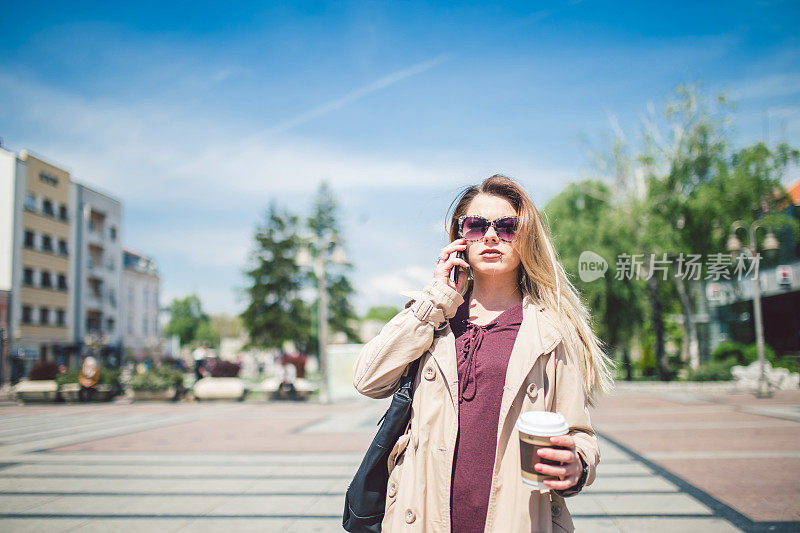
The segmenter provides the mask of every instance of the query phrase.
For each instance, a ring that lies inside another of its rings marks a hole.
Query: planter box
[[[80,398],[79,394],[80,390],[80,383],[66,383],[60,387],[58,393],[62,400],[68,403],[79,402]],[[114,397],[115,393],[114,388],[106,385],[97,385],[92,402],[104,402],[111,401]]]
[[[132,397],[133,401],[171,401],[175,399],[176,391],[173,387],[168,389],[159,391],[137,390],[132,390]]]
[[[199,400],[230,400],[243,401],[247,393],[247,385],[245,381],[239,378],[233,377],[206,377],[197,381],[193,387],[193,395]]]
[[[79,398],[80,385],[77,383],[66,383],[59,388],[59,393],[61,397],[65,402],[69,403],[78,402]]]
[[[267,399],[284,400],[307,400],[309,396],[318,391],[319,387],[316,383],[310,381],[303,378],[296,378],[293,383],[294,390],[287,386],[281,387],[282,383],[280,379],[276,378],[265,379],[261,384],[260,390],[264,392]]]
[[[16,384],[13,389],[13,393],[16,400],[21,403],[34,402],[53,402],[57,399],[58,386],[55,380],[23,380]]]

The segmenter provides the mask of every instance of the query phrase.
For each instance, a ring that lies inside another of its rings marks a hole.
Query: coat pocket
[[[389,455],[387,462],[388,472],[391,473],[396,465],[400,457],[404,452],[409,442],[411,436],[409,431],[399,437],[395,445]]]

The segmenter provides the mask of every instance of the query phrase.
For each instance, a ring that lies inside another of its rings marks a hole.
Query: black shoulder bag
[[[381,425],[346,492],[342,526],[345,530],[354,533],[380,533],[384,514],[387,487],[389,475],[387,463],[388,457],[398,439],[406,429],[410,416],[410,412],[413,395],[413,384],[417,371],[419,360],[415,360],[408,366],[408,371],[401,379],[399,389],[395,392],[390,406],[379,423]]]

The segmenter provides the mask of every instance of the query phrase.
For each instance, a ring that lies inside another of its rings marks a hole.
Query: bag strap
[[[413,399],[413,385],[417,372],[420,359],[416,359],[407,366],[400,380],[400,386],[393,396],[394,397],[399,397],[405,400],[410,404]],[[388,409],[375,425],[380,426],[388,414],[389,410]]]

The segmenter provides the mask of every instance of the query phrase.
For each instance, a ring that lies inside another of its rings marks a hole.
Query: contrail
[[[398,71],[383,77],[340,98],[321,105],[275,126],[267,131],[268,135],[278,134],[339,109],[367,95],[432,68],[448,60],[449,55],[442,55]]]

